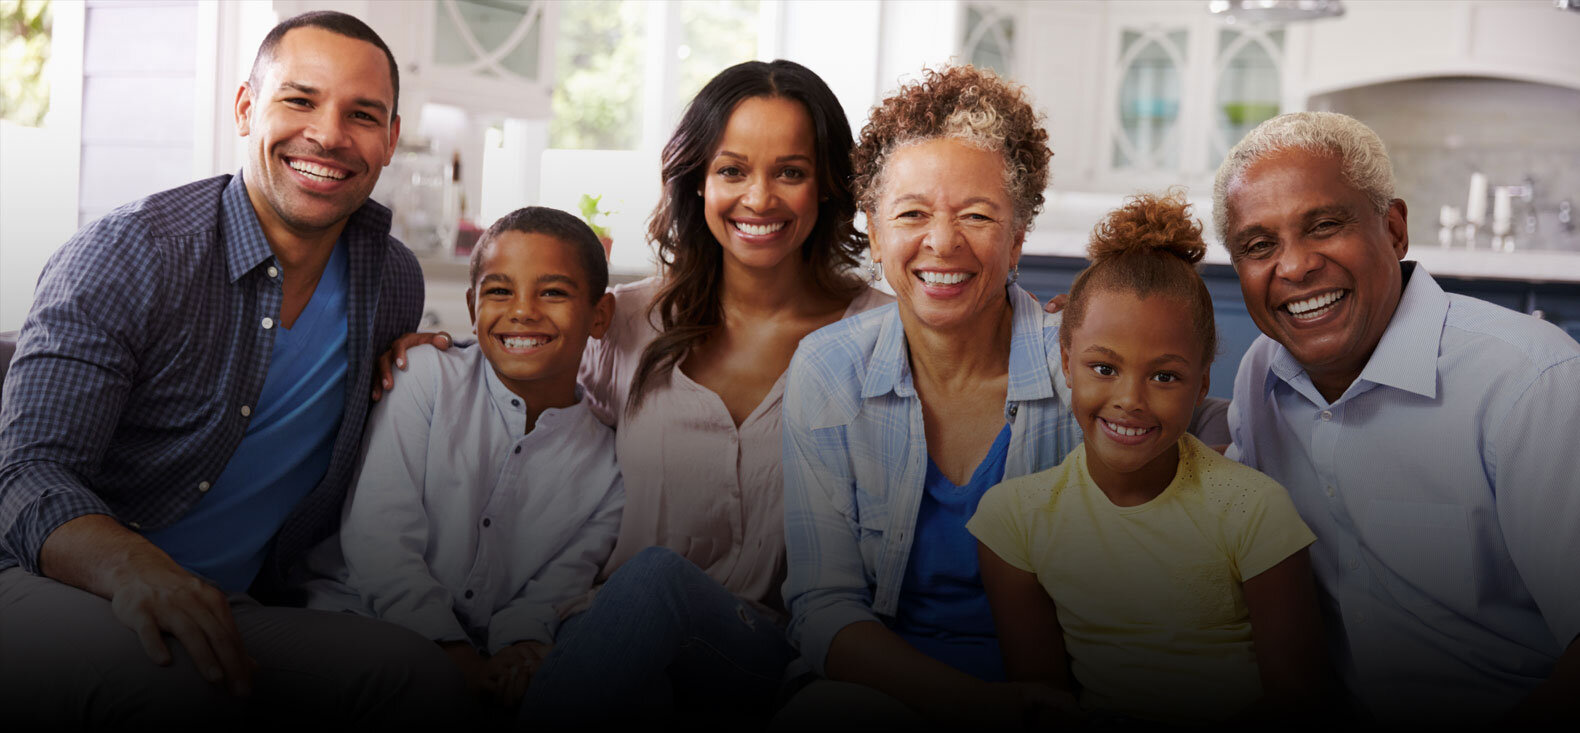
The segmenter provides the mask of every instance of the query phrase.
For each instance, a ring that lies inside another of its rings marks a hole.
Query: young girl
[[[967,528],[978,538],[981,568],[1010,680],[1042,682],[1060,691],[1078,692],[1083,711],[1165,722],[1205,722],[1310,704],[1323,687],[1323,651],[1307,548],[1315,539],[1278,483],[1217,453],[1185,432],[1195,408],[1206,395],[1216,340],[1211,298],[1194,267],[1206,250],[1182,195],[1136,196],[1098,225],[1088,250],[1092,264],[1074,281],[1060,334],[1063,370],[1085,441],[1057,467],[997,485],[986,493]]]

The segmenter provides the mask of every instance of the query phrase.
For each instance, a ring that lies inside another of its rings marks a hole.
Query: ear
[[[595,338],[602,338],[611,324],[615,309],[615,300],[612,293],[605,292],[599,299],[594,308],[593,318],[588,334]]]
[[[253,91],[248,82],[243,82],[238,88],[234,106],[235,122],[239,136],[245,137],[250,134],[250,112],[255,100]]]
[[[1026,231],[1023,227],[1016,234],[1012,247],[1010,261],[1012,267],[1018,264],[1022,252]]]
[[[872,212],[864,212],[867,222],[869,245],[869,255],[873,263],[882,263],[882,249],[880,232],[881,228],[873,225],[874,217]]]
[[[1069,363],[1069,353],[1061,339],[1060,348],[1060,361],[1061,369],[1066,385],[1071,383],[1070,375],[1071,375]],[[1061,323],[1061,329],[1064,327]]]
[[[469,319],[475,330],[476,322],[475,297],[475,289],[469,287],[465,293],[465,297],[468,309]]]
[[[385,167],[390,165],[397,148],[398,141],[401,129],[401,118],[398,114],[393,117],[390,127],[390,136],[388,148],[388,153],[384,162]]]
[[[1407,205],[1402,199],[1393,199],[1386,214],[1386,224],[1392,248],[1397,258],[1402,260],[1408,252]]]
[[[1210,371],[1210,366],[1203,371],[1200,389],[1195,403],[1198,407],[1202,405],[1209,392],[1211,378]]]

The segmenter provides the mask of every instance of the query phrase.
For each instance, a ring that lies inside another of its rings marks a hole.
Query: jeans
[[[668,549],[650,546],[619,568],[599,591],[589,609],[563,624],[552,651],[536,674],[523,701],[520,720],[527,725],[575,725],[684,713],[690,717],[724,717],[731,720],[767,719],[784,670],[794,654],[780,627],[717,583],[687,559]]]

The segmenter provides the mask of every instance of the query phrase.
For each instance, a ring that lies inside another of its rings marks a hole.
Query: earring
[[[1012,265],[1012,267],[1008,275],[1008,285],[1013,285],[1017,283],[1019,275],[1018,268],[1018,263]]]
[[[875,261],[869,261],[864,267],[868,276],[869,282],[877,282],[883,278],[883,272],[880,263]]]

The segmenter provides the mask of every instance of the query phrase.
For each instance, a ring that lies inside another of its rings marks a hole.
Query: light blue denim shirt
[[[895,615],[924,487],[927,458],[922,404],[913,385],[905,336],[897,305],[891,304],[825,327],[803,339],[789,368],[783,407],[785,517],[788,573],[783,592],[792,617],[788,637],[821,675],[832,638],[847,625]],[[1081,430],[1069,410],[1067,395],[1054,384],[1059,370],[1058,317],[1045,315],[1036,300],[1016,286],[1009,286],[1012,328],[1004,418],[1012,427],[1004,478],[1009,479],[1055,466],[1082,441]]]
[[[1262,335],[1239,366],[1230,418],[1234,456],[1282,483],[1318,539],[1310,551],[1338,667],[1350,691],[1376,716],[1416,720],[1436,715],[1464,723],[1500,714],[1552,673],[1555,660],[1580,632],[1580,451],[1575,442],[1575,420],[1580,417],[1580,346],[1552,324],[1469,297],[1447,294],[1416,264],[1392,320],[1359,378],[1332,404],[1321,396],[1300,364],[1279,344]]]

